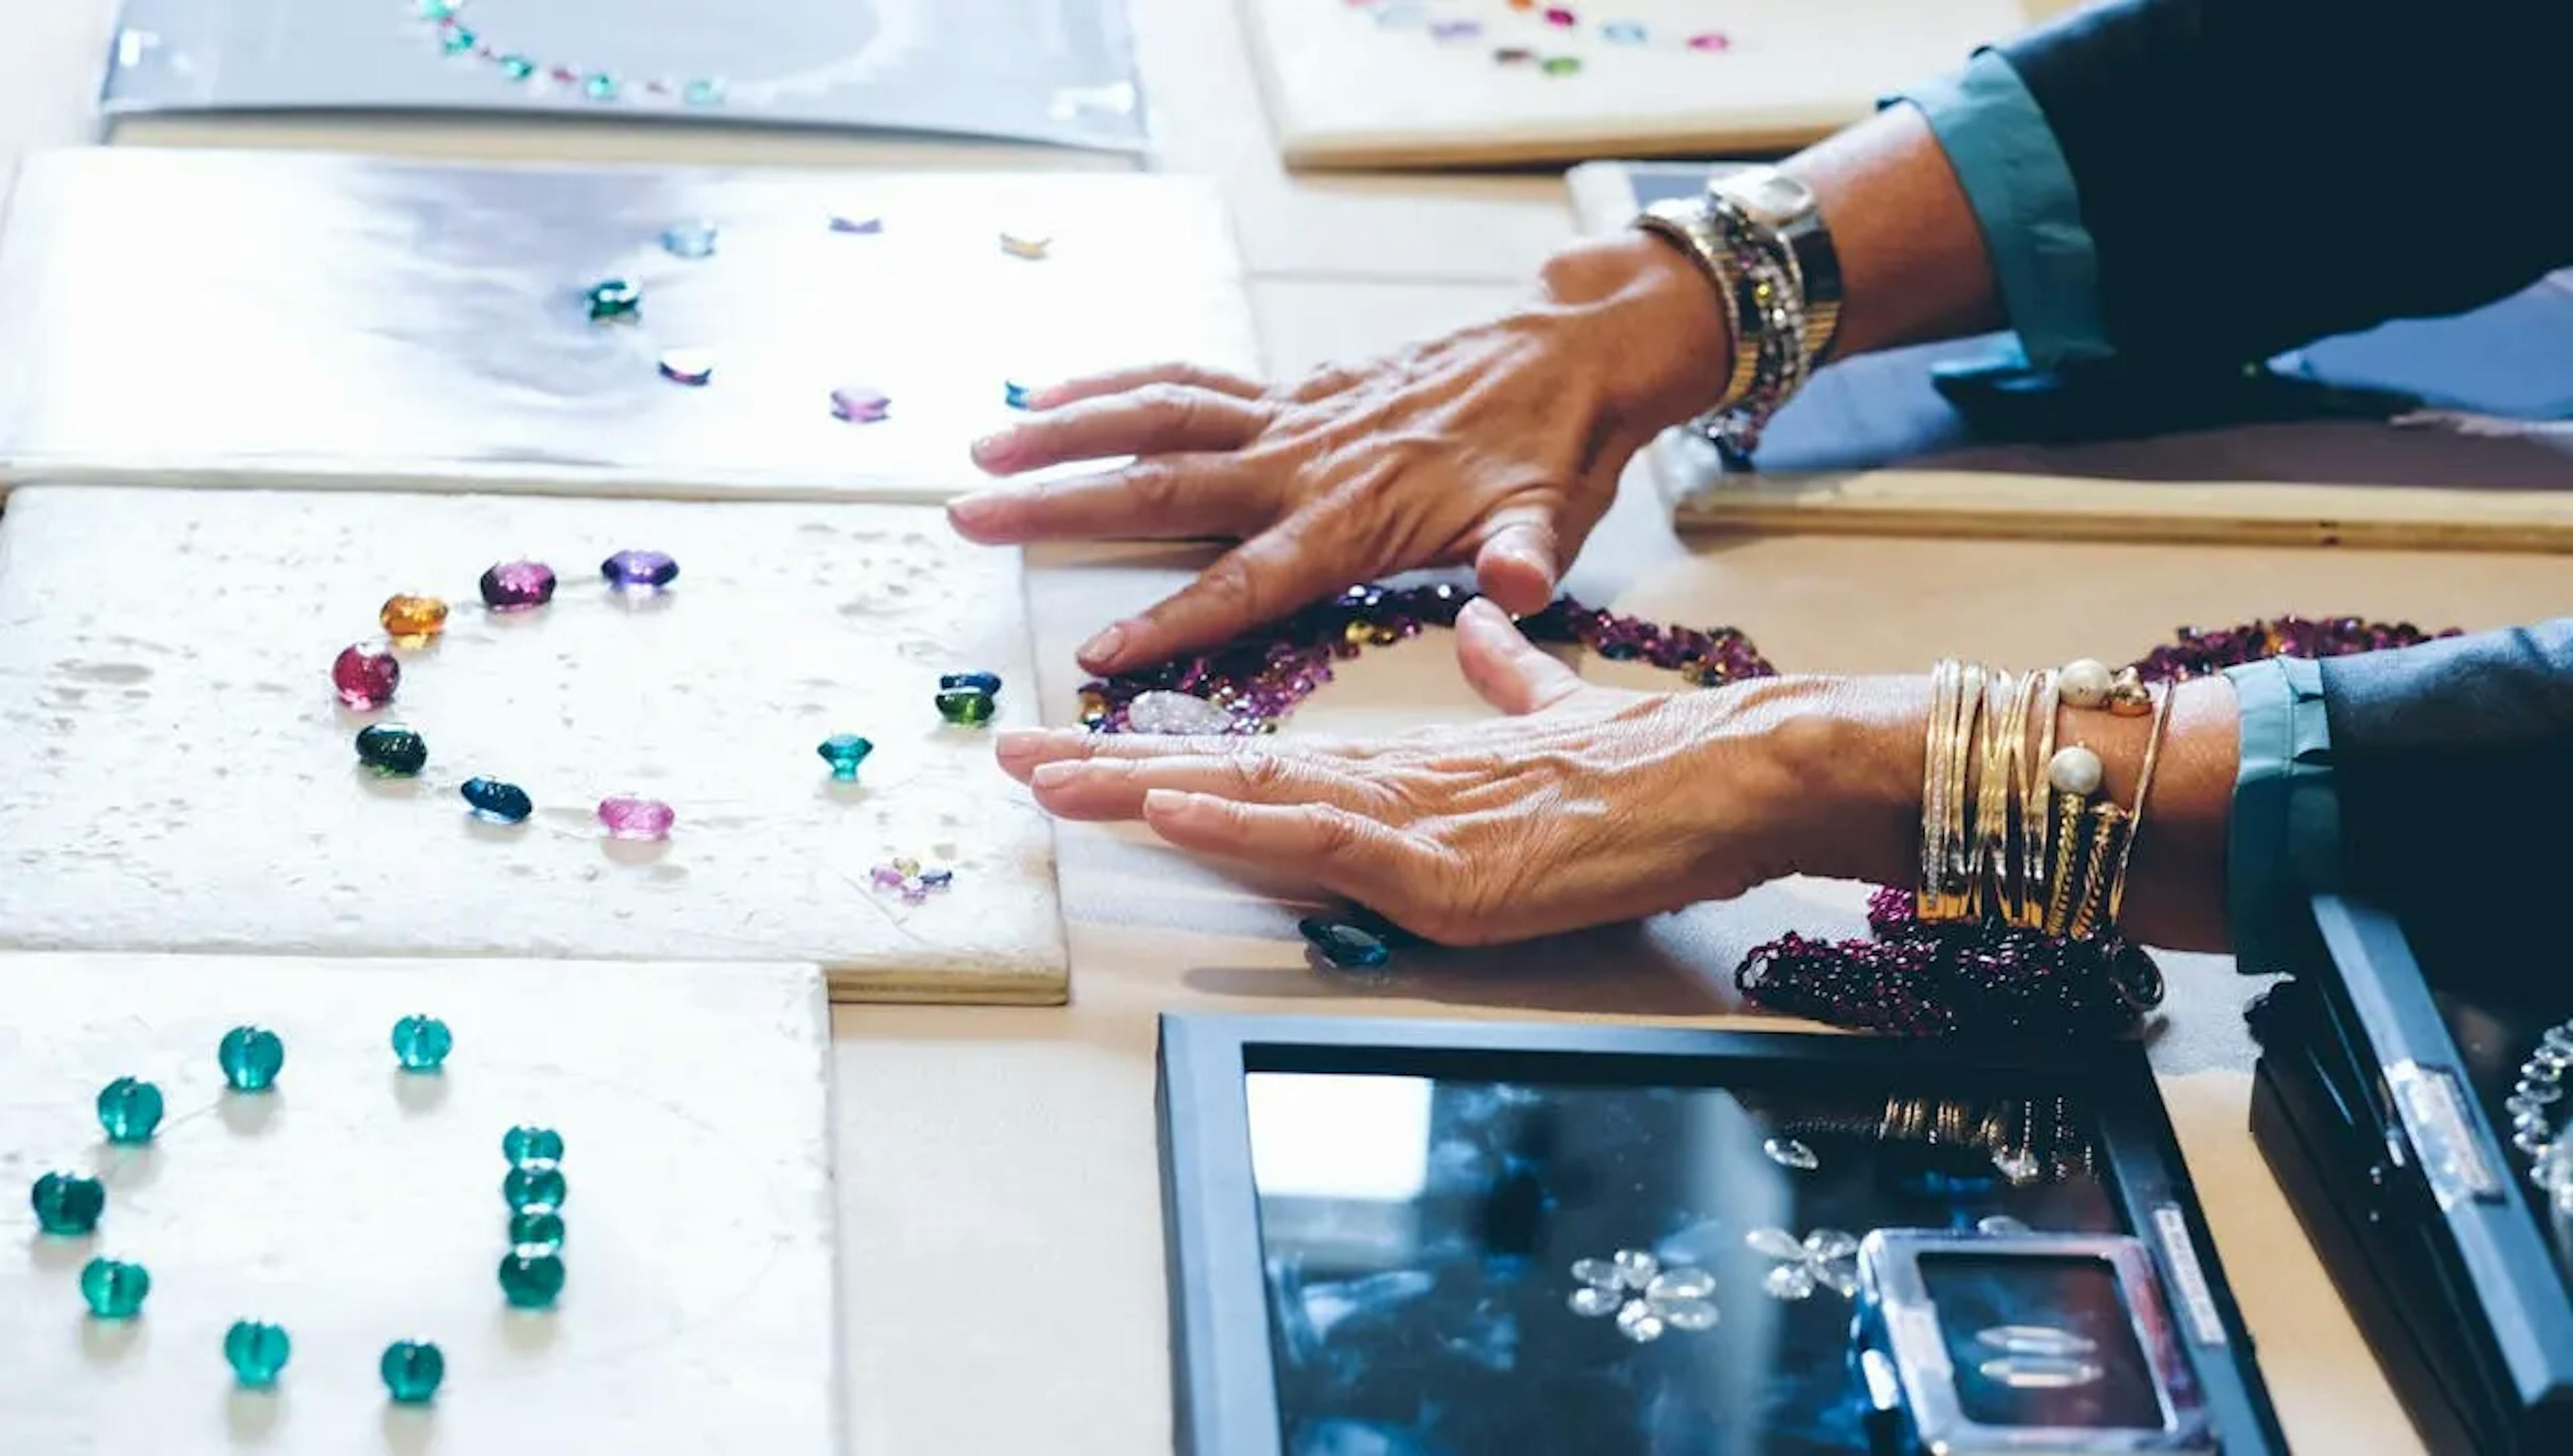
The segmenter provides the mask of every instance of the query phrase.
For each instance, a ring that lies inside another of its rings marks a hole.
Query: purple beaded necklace
[[[1998,925],[1925,926],[1916,916],[1911,891],[1880,886],[1869,899],[1871,938],[1824,942],[1791,933],[1754,949],[1736,971],[1736,985],[1749,1005],[1851,1028],[1908,1036],[2112,1035],[2132,1030],[2163,997],[2162,976],[2144,951],[2115,934],[2079,941]],[[1333,676],[1331,664],[1453,621],[1473,593],[1446,584],[1397,588],[1362,583],[1254,634],[1153,668],[1086,683],[1080,691],[1081,720],[1096,732],[1181,731],[1243,735],[1267,733]],[[1778,672],[1739,629],[1668,626],[1595,609],[1566,596],[1518,622],[1535,643],[1581,646],[1613,660],[1643,660],[1710,688]],[[2414,645],[2435,636],[2409,624],[2288,616],[2210,630],[2185,627],[2133,664],[2146,682],[2181,682],[2270,656],[2325,657]],[[1373,949],[1372,966],[1400,933],[1368,915],[1319,924],[1335,933],[1355,930]]]

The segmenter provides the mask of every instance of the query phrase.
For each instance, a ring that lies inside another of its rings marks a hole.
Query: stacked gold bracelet
[[[2117,672],[2091,658],[2020,676],[1949,658],[1934,668],[1926,739],[1919,917],[1932,925],[1988,920],[2082,941],[2100,937],[2117,922],[2173,699],[2169,688],[2156,697],[2130,668]],[[2153,716],[2132,808],[2103,799],[2104,766],[2095,750],[2076,742],[2058,748],[2059,708]]]

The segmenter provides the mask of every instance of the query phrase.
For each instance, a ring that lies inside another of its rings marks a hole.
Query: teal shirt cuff
[[[2228,830],[2226,903],[2237,965],[2245,973],[2288,971],[2309,934],[2304,916],[2313,894],[2339,888],[2340,820],[2320,667],[2314,660],[2277,657],[2226,670],[2237,698],[2240,753]]]
[[[2101,306],[2098,259],[2070,169],[2041,108],[2009,62],[1999,52],[1983,51],[1958,74],[1910,90],[1900,97],[1921,109],[1952,165],[1984,236],[2002,303],[2031,365],[2044,369],[2112,354]]]

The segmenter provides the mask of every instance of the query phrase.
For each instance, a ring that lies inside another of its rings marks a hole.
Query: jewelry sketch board
[[[460,166],[331,155],[109,148],[42,152],[27,159],[0,253],[0,478],[539,491],[699,497],[938,500],[986,482],[966,455],[970,440],[1015,418],[1004,387],[1165,357],[1257,370],[1248,309],[1222,206],[1203,184],[1151,177]],[[638,319],[591,322],[583,293],[610,276],[642,287]],[[836,417],[831,392],[847,384],[889,395],[889,418],[868,424]],[[701,387],[664,378],[655,365],[673,348],[709,351],[714,373]],[[702,221],[717,227],[712,256],[682,259],[662,246],[663,230]],[[1040,260],[1005,252],[1002,235],[1052,239]]]
[[[109,116],[157,112],[467,112],[939,133],[1134,151],[1145,141],[1131,33],[1121,0],[869,0],[825,6],[774,0],[125,0],[100,95]]]
[[[807,961],[825,966],[839,999],[1056,1004],[1067,995],[1052,824],[991,758],[991,732],[1039,720],[1020,553],[961,542],[933,508],[785,503],[579,501],[518,497],[26,487],[0,518],[0,721],[16,749],[0,805],[0,949],[367,956]],[[456,603],[444,637],[414,652],[391,708],[365,715],[340,708],[329,671],[342,647],[382,636],[378,606],[404,590]],[[524,556],[553,563],[562,583],[549,607],[505,617],[482,612],[474,583],[486,564]],[[429,766],[418,779],[380,778],[356,760],[353,735],[377,721],[401,721],[428,740]],[[931,704],[939,675],[977,668],[1002,675],[998,720],[987,730],[945,725]],[[667,594],[626,597],[603,585],[594,563],[626,546],[673,552],[681,573]],[[678,819],[665,843],[610,841],[593,816],[599,799],[621,793],[666,801]],[[524,825],[499,827],[470,818],[457,786],[477,774],[521,785],[536,807]],[[871,881],[873,868],[900,856],[954,869],[954,885],[913,904]],[[835,784],[815,745],[845,731],[874,741],[856,785]]]
[[[1503,0],[1241,0],[1281,149],[1290,166],[1413,167],[1786,150],[1863,119],[1886,94],[1960,68],[1976,46],[2004,39],[2056,6],[2042,0],[1623,0],[1604,8],[1586,4],[1520,6]]]
[[[11,1337],[0,1381],[12,1449],[72,1456],[475,1452],[698,1453],[737,1444],[783,1456],[836,1456],[840,1426],[827,1015],[813,967],[520,961],[354,962],[121,955],[0,957],[0,1174],[15,1208],[0,1288]],[[566,1283],[552,1311],[508,1310],[495,1278],[505,1232],[503,1129],[530,1120],[564,1134]],[[57,1165],[101,1176],[108,1204],[92,1236],[38,1234],[22,1190]],[[106,1143],[92,1105],[100,1087],[122,1075],[156,1083],[168,1114],[149,1145]],[[273,1392],[238,1391],[221,1349],[229,1324],[246,1317],[282,1324],[293,1347]],[[278,1031],[287,1057],[275,1088],[256,1095],[225,1090],[215,1052],[227,1029],[246,1022]],[[393,1407],[376,1370],[386,1344],[407,1337],[436,1341],[448,1373],[430,1405]],[[92,1319],[76,1284],[82,1263],[100,1255],[142,1262],[153,1282],[138,1318]],[[399,1072],[388,1041],[396,1019],[436,1015],[455,1037],[442,1073]]]
[[[2404,428],[2369,419],[2315,419],[2068,445],[1978,444],[1927,382],[1932,364],[1989,353],[1994,340],[1967,340],[1845,361],[1824,371],[1773,423],[1756,474],[1724,474],[1712,450],[1684,429],[1666,432],[1646,452],[1655,480],[1683,529],[2144,540],[2218,544],[2325,545],[2512,551],[2573,551],[2573,437],[2563,425],[2482,416],[2562,406],[2531,379],[2560,381],[2573,366],[2563,326],[2573,315],[2573,274],[2561,274],[2516,297],[2454,319],[2396,321],[2369,332],[2320,341],[2271,362],[2280,372],[2337,385],[2413,394],[2467,422]],[[1598,163],[1573,168],[1566,181],[1584,232],[1613,233],[1651,202],[1696,193],[1714,169],[1705,164]],[[2295,478],[2263,477],[2262,467],[2303,472]]]

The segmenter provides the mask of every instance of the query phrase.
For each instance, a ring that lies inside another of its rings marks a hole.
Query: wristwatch
[[[1807,370],[1827,360],[1840,317],[1843,289],[1837,254],[1814,191],[1801,180],[1774,167],[1758,165],[1721,174],[1709,181],[1708,194],[1720,206],[1728,205],[1744,219],[1774,235],[1784,245],[1792,263],[1804,312],[1804,361]]]

